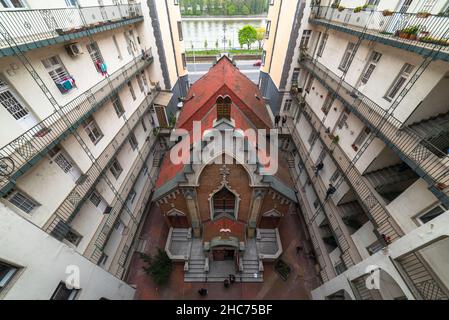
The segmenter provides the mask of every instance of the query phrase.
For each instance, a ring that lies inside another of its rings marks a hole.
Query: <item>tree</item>
[[[242,47],[247,44],[248,50],[249,50],[252,43],[254,43],[257,39],[257,33],[256,29],[252,26],[251,25],[247,25],[238,31],[238,39],[241,46]]]
[[[265,37],[266,29],[263,27],[259,27],[255,29],[257,33],[256,40],[258,41],[258,45],[259,51],[262,47],[262,43]]]
[[[236,6],[233,4],[231,3],[227,5],[226,10],[226,14],[231,16],[236,14],[237,10]]]
[[[168,256],[165,251],[158,248],[157,254],[153,257],[145,254],[141,254],[141,259],[145,261],[148,265],[147,267],[143,267],[144,271],[153,278],[154,282],[158,285],[162,285],[168,282],[173,266],[172,262]]]
[[[241,10],[241,14],[244,15],[248,15],[250,14],[250,10],[247,5],[243,5]]]

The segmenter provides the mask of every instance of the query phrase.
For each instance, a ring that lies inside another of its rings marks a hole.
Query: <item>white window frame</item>
[[[67,79],[71,77],[69,73],[63,63],[59,55],[55,55],[48,58],[42,60],[42,62],[49,75],[54,82],[56,84],[60,83]]]
[[[111,99],[111,102],[116,113],[119,118],[125,113],[125,111],[122,103],[118,94],[117,92]]]
[[[95,68],[97,71],[98,72],[102,72],[102,70],[97,66],[96,62],[104,63],[104,61],[99,47],[97,43],[97,42],[94,41],[89,43],[86,46],[88,52],[90,56]]]
[[[271,20],[268,20],[266,26],[265,39],[269,39],[270,32],[271,28]]]
[[[0,266],[1,266],[5,269],[7,269],[6,273],[0,279],[0,293],[7,287],[18,273],[20,269],[20,268],[4,261],[0,260]]]
[[[322,55],[326,46],[329,35],[328,33],[324,33],[321,38],[317,53],[318,58],[319,57],[322,57]]]
[[[68,290],[70,291],[70,293],[67,299],[68,300],[75,300],[80,290],[81,289],[74,289],[76,288],[68,289],[66,283],[62,281],[61,281],[53,293],[50,299],[51,300],[58,300],[60,299],[55,299],[55,297],[61,289]],[[64,289],[63,287],[64,285]]]
[[[133,99],[134,102],[136,100],[136,96],[132,83],[131,79],[127,84],[131,95]]]
[[[138,142],[134,133],[133,132],[129,134],[128,140],[129,142],[133,151],[137,149],[139,144],[138,143]]]
[[[309,45],[312,33],[312,30],[308,29],[304,29],[303,32],[300,43],[300,48],[303,48],[308,49],[308,45]]]
[[[347,71],[350,65],[350,62],[352,58],[355,53],[355,50],[356,44],[352,42],[349,42],[348,44],[341,60],[338,69],[344,72],[346,72]]]
[[[7,9],[28,8],[27,2],[23,0],[16,0],[20,2],[21,6],[17,7],[10,1],[12,0],[2,0],[1,3],[5,9]]]
[[[122,167],[118,161],[115,157],[111,164],[109,169],[111,173],[115,178],[116,179],[118,179],[122,172],[123,172],[123,168]]]
[[[369,80],[371,76],[375,70],[382,56],[382,54],[376,51],[373,51],[370,56],[370,59],[361,75],[360,82],[361,84],[366,85]]]
[[[96,207],[98,207],[101,203],[102,202],[102,198],[99,193],[95,190],[93,190],[89,197],[90,202]]]
[[[442,210],[442,211],[438,216],[442,214],[447,211],[442,205],[439,204],[434,206],[422,212],[415,216],[415,218],[414,218],[418,225],[423,225],[433,220],[435,217],[426,222],[422,221],[421,218],[426,215],[430,213],[432,211],[438,208]]]
[[[14,190],[8,197],[8,201],[13,205],[22,211],[30,215],[40,204],[29,196],[23,192],[19,190]]]
[[[16,95],[12,89],[7,82],[0,79],[0,102],[3,106],[8,112],[15,120],[19,120],[26,116],[30,114],[30,112],[28,108],[24,106],[20,99]]]
[[[87,120],[85,125],[84,128],[86,132],[86,133],[93,144],[95,145],[102,139],[104,135],[98,125],[94,119],[95,118],[91,118]]]
[[[384,97],[387,101],[391,102],[400,92],[403,87],[407,82],[407,81],[410,77],[415,67],[409,63],[405,63],[401,69],[401,70],[386,93]]]

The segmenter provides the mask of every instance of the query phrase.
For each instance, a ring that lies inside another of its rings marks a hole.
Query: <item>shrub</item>
[[[158,248],[157,254],[153,257],[145,254],[141,254],[141,259],[148,263],[148,266],[143,268],[147,274],[151,276],[157,285],[162,285],[168,282],[171,272],[173,268],[172,262],[164,250]]]

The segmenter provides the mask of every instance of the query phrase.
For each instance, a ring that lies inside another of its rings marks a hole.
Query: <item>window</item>
[[[118,179],[123,170],[120,164],[117,160],[118,159],[114,159],[110,167],[110,171],[115,178]]]
[[[344,112],[341,116],[337,126],[338,126],[338,129],[342,130],[344,126],[346,128],[348,127],[347,123],[348,115],[345,113]]]
[[[269,37],[271,26],[271,21],[267,21],[266,29],[265,38],[268,39]]]
[[[366,84],[374,71],[382,55],[382,54],[379,53],[375,51],[371,54],[370,60],[367,65],[363,73],[362,74],[360,82],[363,84]]]
[[[332,176],[331,175],[330,182],[332,183],[336,182],[339,178],[340,177],[340,173],[337,169],[337,172],[336,170]]]
[[[181,55],[183,67],[185,69],[187,68],[186,55],[187,54],[183,53]]]
[[[42,62],[50,76],[57,86],[61,93],[65,93],[71,90],[75,85],[73,80],[67,71],[60,58],[56,55],[47,59],[43,59]]]
[[[82,238],[82,236],[74,230],[72,229],[70,229],[65,236],[65,238],[63,238],[72,244],[76,246],[78,245]]]
[[[147,127],[143,118],[141,120],[141,124],[145,133],[147,131]]]
[[[65,0],[67,7],[76,7],[77,3],[76,0]]]
[[[119,59],[120,59],[121,61],[122,57],[121,51],[119,46],[115,35],[113,35],[112,38],[117,52],[118,58]]]
[[[181,21],[178,21],[177,24],[179,39],[179,41],[183,41],[182,23]]]
[[[324,51],[329,35],[328,33],[324,33],[322,36],[318,49],[317,54],[317,56],[321,57]]]
[[[284,109],[285,111],[289,111],[291,108],[292,103],[292,99],[287,99],[285,100]]]
[[[410,76],[414,68],[414,66],[407,63],[405,63],[401,70],[399,74],[394,81],[384,98],[389,101],[393,100],[399,92],[402,87]]]
[[[133,34],[131,30],[128,32],[130,33],[124,32],[125,39],[127,44],[127,48],[129,55],[132,55],[134,50],[135,52],[136,50],[136,49],[135,45],[133,41],[129,36]]]
[[[300,70],[300,68],[294,68],[294,70],[292,76],[292,83],[297,83],[299,78]]]
[[[138,74],[137,73],[136,78],[140,91],[143,92],[144,92],[144,87],[142,79],[140,74]]]
[[[16,267],[1,261],[0,262],[0,292],[6,287],[17,273],[19,269],[19,268]]]
[[[10,89],[7,83],[0,80],[0,102],[7,111],[13,116],[16,121],[23,118],[29,114],[29,110],[22,105]]]
[[[94,206],[97,207],[100,205],[101,201],[101,196],[94,190],[89,197],[89,199]]]
[[[108,255],[103,252],[98,262],[98,265],[104,266],[108,259]],[[106,299],[101,299],[104,300]]]
[[[214,210],[213,215],[214,219],[219,217],[222,215],[228,215],[235,219],[235,201],[236,203],[235,195],[226,188],[224,187],[218,192],[214,195],[212,200],[213,202],[213,208]]]
[[[68,289],[67,285],[63,282],[60,282],[58,286],[53,294],[50,299],[51,300],[75,300],[75,299],[77,295],[80,290],[72,288],[73,289]]]
[[[338,263],[334,265],[334,269],[335,269],[337,275],[341,274],[346,271],[346,267],[342,261],[339,261]]]
[[[102,133],[95,121],[91,116],[85,123],[85,124],[84,128],[87,134],[94,145],[98,143],[104,135]]]
[[[128,140],[130,144],[132,149],[135,150],[137,149],[138,145],[137,139],[136,138],[134,134],[135,133],[131,133],[128,139]]]
[[[174,5],[179,5],[179,0],[174,0]]]
[[[423,4],[422,5],[421,9],[418,11],[424,12],[428,12],[430,13],[434,6],[436,2],[436,0],[425,0]]]
[[[145,73],[142,69],[141,74],[142,80],[145,88],[148,88],[148,84]]]
[[[313,78],[312,74],[309,74],[309,76],[307,84],[305,90],[308,93],[310,93],[311,88],[314,80],[314,76]]]
[[[127,199],[128,203],[132,204],[134,201],[137,194],[135,190],[132,190],[129,194]]]
[[[0,3],[4,6],[2,7],[9,8],[26,8],[26,5],[24,1],[22,0],[0,0]]]
[[[136,96],[133,88],[131,80],[130,82],[129,80],[127,84],[129,89],[129,90],[134,101],[136,100]]]
[[[104,62],[99,48],[96,42],[92,42],[92,43],[86,45],[87,49],[97,71],[98,72],[102,72],[101,66]]]
[[[312,32],[312,30],[303,30],[303,33],[300,44],[300,48],[308,49],[308,47]]]
[[[359,147],[363,144],[369,135],[370,133],[370,129],[367,127],[365,127],[359,135],[353,144]]]
[[[261,62],[262,60],[262,65],[265,65],[266,59],[266,50],[263,50],[262,55]]]
[[[353,43],[349,42],[347,47],[339,66],[339,69],[342,71],[346,72],[350,65],[351,61],[352,58],[355,53],[355,43]]]
[[[224,118],[230,120],[231,118],[231,114],[230,116],[231,111],[231,107],[232,101],[227,95],[225,98],[221,97],[218,98],[216,102],[217,108],[217,120]]]
[[[29,197],[23,193],[19,191],[14,191],[10,197],[9,198],[9,202],[23,211],[28,214],[32,212],[34,208],[35,208],[40,205],[39,204]]]
[[[440,215],[446,211],[443,207],[439,206],[437,206],[421,214],[417,217],[418,221],[422,224],[424,224],[432,220]]]
[[[308,140],[308,142],[311,148],[313,147],[319,136],[318,133],[313,130],[310,134]]]
[[[119,96],[117,95],[119,94],[115,94],[111,99],[112,104],[116,113],[118,117],[121,117],[124,113],[125,111],[122,104]]]
[[[330,109],[332,106],[335,99],[332,94],[329,93],[326,98],[324,102],[321,110],[326,116],[329,113]]]

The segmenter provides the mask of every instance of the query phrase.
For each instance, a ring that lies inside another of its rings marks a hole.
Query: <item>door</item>
[[[176,228],[187,228],[189,227],[189,223],[188,222],[187,217],[183,216],[175,215],[173,216],[168,216],[168,219],[171,227]]]
[[[81,174],[81,172],[79,168],[73,165],[73,164],[69,159],[63,152],[61,149],[59,152],[57,152],[53,159],[56,164],[67,174],[71,177],[74,182],[75,182],[80,178]]]
[[[38,120],[25,106],[25,105],[19,97],[13,93],[8,84],[0,79],[0,102],[3,106],[19,124],[24,130],[28,130],[38,124]]]
[[[163,128],[167,128],[168,126],[168,122],[165,110],[165,107],[161,106],[156,106],[155,104],[155,108],[158,121],[160,127]]]

